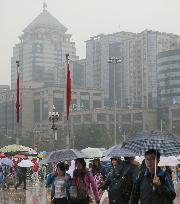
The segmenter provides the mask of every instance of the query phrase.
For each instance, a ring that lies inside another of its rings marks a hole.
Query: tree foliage
[[[75,148],[80,149],[82,149],[88,147],[98,147],[96,148],[106,147],[104,148],[112,146],[113,142],[113,137],[110,131],[103,127],[101,127],[96,124],[93,124],[89,126],[82,125],[80,129],[75,130]]]

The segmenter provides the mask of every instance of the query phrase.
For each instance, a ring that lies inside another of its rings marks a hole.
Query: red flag
[[[67,121],[69,116],[69,111],[71,100],[71,83],[70,68],[69,61],[67,58],[67,77],[66,92],[66,100],[67,114]]]
[[[17,75],[16,90],[16,113],[17,123],[19,123],[19,110],[20,106],[19,93],[19,70],[17,67]]]

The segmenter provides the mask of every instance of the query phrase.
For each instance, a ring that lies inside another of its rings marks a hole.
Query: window
[[[92,120],[92,115],[91,114],[88,114],[84,115],[84,121],[87,122],[91,122]]]
[[[81,116],[79,115],[77,115],[73,117],[73,122],[76,123],[80,123],[81,121]]]
[[[93,108],[95,109],[96,108],[100,108],[101,106],[101,101],[95,100],[93,102]]]
[[[35,100],[34,103],[34,121],[36,122],[40,122],[40,100]]]
[[[98,113],[97,116],[97,121],[106,121],[106,114],[102,113]]]

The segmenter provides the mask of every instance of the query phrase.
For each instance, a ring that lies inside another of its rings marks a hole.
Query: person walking
[[[133,164],[133,162],[134,158],[129,157],[125,157],[125,160],[120,162],[120,164],[118,164],[118,160],[117,158],[113,158],[111,159],[113,167],[106,180],[102,187],[102,190],[104,190],[108,189],[109,200],[109,204],[128,204],[130,199],[131,193],[136,176],[137,178],[138,172],[138,167]]]
[[[75,164],[76,168],[74,171],[73,175],[73,179],[72,188],[76,191],[76,195],[72,195],[71,191],[73,190],[70,191],[71,201],[72,204],[88,204],[92,202],[92,200],[90,197],[91,191],[91,187],[97,204],[101,202],[100,201],[98,190],[93,176],[91,171],[90,170],[86,168],[86,163],[84,159],[80,158],[78,159],[76,159]]]
[[[173,203],[174,198],[175,199],[176,195],[172,181],[168,174],[161,169],[161,168],[157,167],[157,165],[160,159],[160,155],[159,151],[154,149],[151,149],[145,152],[145,161],[146,167],[145,171],[140,174],[137,179],[133,188],[131,197],[130,202],[130,204],[138,204],[140,200],[140,204],[169,204]]]
[[[38,174],[39,166],[36,160],[32,162],[34,163],[33,170],[32,179],[34,184],[35,184],[36,186],[39,181],[39,177],[38,179],[39,175]]]
[[[10,173],[10,166],[5,164],[2,164],[2,188],[4,191],[7,187],[7,179]]]
[[[16,182],[15,187],[16,191],[18,186],[19,187],[23,182],[23,189],[26,190],[27,190],[26,186],[27,168],[25,167],[21,167],[17,166],[16,170],[17,180],[17,184]]]
[[[176,167],[176,181],[179,182],[180,182],[180,165],[179,163]]]
[[[56,167],[56,171],[52,174],[49,174],[47,177],[46,182],[46,186],[48,186],[52,185],[52,189],[51,196],[52,204],[67,204],[68,202],[68,191],[70,187],[71,183],[70,182],[70,175],[69,177],[66,173],[66,169],[64,163],[58,163]]]

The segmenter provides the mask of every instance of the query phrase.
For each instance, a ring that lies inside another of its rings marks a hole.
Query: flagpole
[[[66,88],[66,100],[67,116],[67,133],[66,144],[66,148],[69,149],[70,147],[70,135],[69,120],[69,110],[71,99],[71,82],[70,73],[69,58],[69,54],[66,54],[67,71],[67,75]]]
[[[16,144],[19,144],[19,109],[20,105],[19,100],[19,77],[20,79],[19,75],[19,71],[20,61],[16,61],[17,67],[17,76],[16,91]]]

